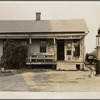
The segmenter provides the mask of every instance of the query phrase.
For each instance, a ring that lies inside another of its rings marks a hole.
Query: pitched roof
[[[0,33],[11,32],[83,32],[88,33],[88,29],[84,19],[73,19],[71,20],[42,20],[38,21],[34,20],[0,20]]]

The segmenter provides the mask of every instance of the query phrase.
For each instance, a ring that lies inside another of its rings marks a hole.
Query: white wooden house
[[[3,47],[4,41],[6,41],[8,39],[19,40],[17,41],[21,40],[21,43],[28,46],[29,53],[28,54],[29,56],[26,64],[29,65],[56,65],[56,69],[61,69],[74,68],[71,66],[76,66],[80,67],[83,65],[85,56],[84,55],[85,51],[84,46],[84,41],[85,37],[88,33],[89,32],[86,24],[84,19],[77,19],[51,20],[40,20],[40,15],[41,14],[37,13],[38,17],[37,15],[36,20],[0,20],[0,57],[2,56],[3,52]]]

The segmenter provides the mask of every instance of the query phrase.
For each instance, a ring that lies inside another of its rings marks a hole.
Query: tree
[[[0,62],[1,66],[2,67],[12,69],[25,67],[26,62],[28,54],[28,50],[27,46],[22,45],[22,44],[15,41],[12,41],[8,40],[4,43],[3,52],[3,56],[1,58],[1,64]]]

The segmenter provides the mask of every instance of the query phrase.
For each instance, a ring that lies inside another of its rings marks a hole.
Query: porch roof
[[[6,33],[21,32],[81,32],[88,33],[88,29],[84,19],[72,19],[68,20],[42,20],[38,21],[34,20],[0,20],[0,33]]]

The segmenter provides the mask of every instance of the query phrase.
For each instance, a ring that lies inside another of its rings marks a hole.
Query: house
[[[0,20],[0,57],[2,56],[3,52],[3,44],[7,39],[11,39],[19,41],[20,39],[21,41],[21,43],[28,46],[28,59],[26,64],[29,65],[50,65],[57,66],[54,68],[58,69],[62,69],[73,68],[72,66],[81,68],[84,63],[85,56],[84,53],[85,52],[84,45],[84,41],[85,37],[88,33],[89,32],[86,24],[84,19],[79,19],[61,20],[41,20],[41,13],[36,13],[36,20]]]

